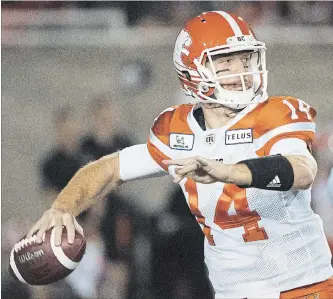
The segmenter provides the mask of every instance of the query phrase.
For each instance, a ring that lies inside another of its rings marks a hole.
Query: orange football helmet
[[[231,108],[238,109],[242,109],[251,103],[255,102],[258,94],[262,95],[266,95],[267,83],[267,75],[265,53],[266,48],[264,43],[257,41],[255,35],[248,25],[238,16],[221,11],[213,11],[211,12],[205,12],[187,22],[179,34],[176,41],[173,58],[177,73],[184,91],[186,95],[190,95],[202,102],[211,103],[219,103]],[[222,76],[216,74],[212,58],[216,55],[233,53],[243,51],[250,51],[250,68],[244,72]],[[222,78],[234,78],[238,76],[242,83],[242,90],[233,91],[225,89],[219,82]],[[250,88],[245,83],[246,80],[245,76],[253,76],[253,81]],[[206,66],[210,63],[210,69]]]

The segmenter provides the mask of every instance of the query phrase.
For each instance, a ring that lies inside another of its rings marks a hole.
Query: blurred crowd
[[[315,182],[312,189],[312,207],[315,212],[319,214],[323,222],[324,229],[332,252],[333,253],[333,178],[333,125],[331,123],[326,127],[321,129],[316,135],[313,151],[313,153],[318,165],[318,169]]]
[[[2,7],[7,8],[36,9],[51,9],[70,8],[97,9],[114,8],[121,9],[126,16],[128,26],[151,26],[155,25],[178,26],[182,26],[184,20],[191,18],[203,11],[216,10],[220,10],[231,11],[244,18],[252,25],[262,24],[305,25],[333,25],[333,2],[329,1],[227,1],[7,1],[2,3]]]

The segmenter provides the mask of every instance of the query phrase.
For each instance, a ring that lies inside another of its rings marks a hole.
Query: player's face
[[[252,53],[248,52],[242,52],[240,53],[233,53],[229,54],[219,55],[212,56],[212,60],[215,72],[217,77],[219,77],[219,82],[224,89],[234,91],[243,91],[241,77],[237,76],[227,78],[223,78],[223,76],[251,72],[251,58]],[[253,83],[253,75],[244,75],[244,81],[246,89],[251,88]],[[206,64],[206,66],[209,70],[213,72],[212,64],[208,61]]]

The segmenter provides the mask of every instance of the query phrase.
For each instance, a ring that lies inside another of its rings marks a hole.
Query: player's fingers
[[[36,239],[37,243],[42,243],[45,235],[46,231],[55,226],[56,222],[56,218],[54,217],[43,217],[42,222],[38,231],[36,235],[37,238]]]
[[[218,163],[218,162],[211,160],[200,157],[196,157],[196,162],[200,164],[202,169],[207,172],[210,172],[214,167],[214,163]]]
[[[45,233],[49,227],[49,222],[44,222],[40,227],[36,235],[36,242],[39,243],[39,244],[43,242],[43,237]]]
[[[75,218],[69,213],[67,213],[63,215],[63,223],[66,228],[67,232],[67,241],[69,244],[73,244],[75,237],[75,230],[73,218]]]
[[[57,217],[56,221],[55,222],[55,244],[56,246],[60,246],[61,245],[62,235],[63,226],[62,219],[61,217]]]
[[[182,159],[168,160],[162,160],[162,163],[166,165],[175,165],[182,166],[187,164],[193,161],[193,158],[186,158]]]
[[[206,184],[210,184],[214,182],[216,182],[208,175],[204,176],[194,176],[192,179],[197,182],[199,183]]]
[[[196,161],[194,161],[190,163],[185,165],[181,168],[177,168],[175,172],[179,175],[185,175],[190,172],[194,171],[200,168],[202,166]]]
[[[204,157],[197,156],[196,155],[195,160],[201,164],[203,166],[209,166],[211,161],[211,160],[203,158]]]

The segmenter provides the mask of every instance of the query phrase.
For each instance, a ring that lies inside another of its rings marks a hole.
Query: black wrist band
[[[238,187],[245,188],[252,188],[250,187],[261,189],[281,191],[285,191],[290,190],[293,185],[294,181],[294,172],[291,164],[288,159],[281,155],[274,155],[260,158],[244,160],[237,163],[238,164],[244,164],[248,167],[252,174],[252,181],[250,185],[243,185]]]

